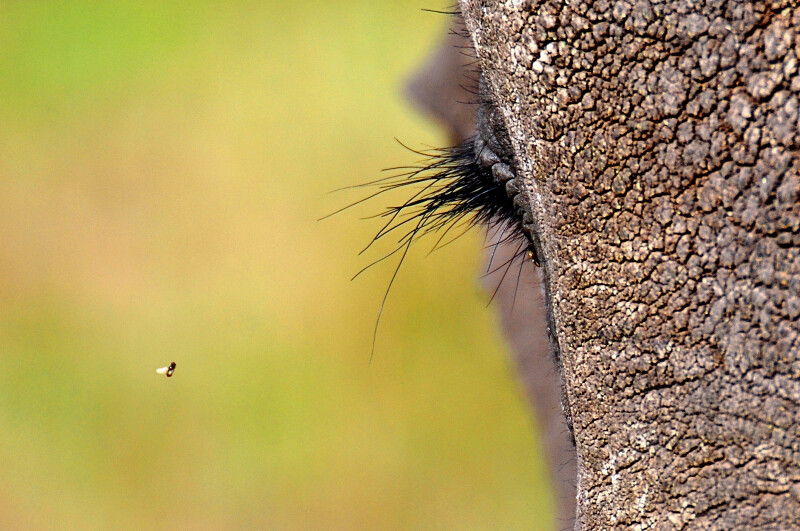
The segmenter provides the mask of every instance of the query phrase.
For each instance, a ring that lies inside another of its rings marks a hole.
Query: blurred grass
[[[375,179],[382,167],[407,164],[417,158],[391,140],[395,135],[413,146],[442,145],[444,136],[401,101],[398,86],[442,35],[448,19],[419,9],[446,7],[405,1],[385,2],[102,2],[6,1],[0,5],[0,485],[0,528],[328,528],[351,529],[434,528],[549,528],[554,525],[535,434],[485,294],[478,287],[481,237],[473,234],[425,258],[432,240],[409,255],[388,301],[379,332],[375,358],[368,366],[373,324],[392,266],[384,263],[352,283],[348,278],[387,248],[356,256],[381,223],[358,221],[388,204],[379,200],[318,223],[317,218],[365,195],[364,189],[328,195],[331,189]],[[156,375],[153,369],[174,360],[179,365],[171,381]]]

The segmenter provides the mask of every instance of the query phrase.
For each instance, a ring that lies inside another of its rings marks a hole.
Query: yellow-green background
[[[393,142],[395,136],[417,148],[447,142],[437,127],[412,110],[399,94],[402,81],[439,39],[449,20],[420,9],[448,7],[414,0],[325,2],[15,1],[0,2],[0,528],[106,529],[177,528],[328,528],[351,529],[434,528],[547,528],[554,523],[536,436],[486,294],[479,286],[481,236],[473,234],[427,257],[432,238],[409,255],[386,305],[372,365],[368,365],[373,325],[392,266],[386,262],[351,283],[352,274],[388,249],[385,245],[357,257],[380,223],[358,219],[388,205],[380,199],[320,222],[317,218],[365,195],[364,189],[328,194],[331,189],[379,178],[383,167],[412,163],[418,158]],[[153,369],[174,360],[179,364],[172,380],[156,374]]]

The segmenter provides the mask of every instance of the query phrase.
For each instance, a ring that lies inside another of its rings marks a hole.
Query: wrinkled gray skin
[[[518,375],[533,408],[540,431],[556,507],[556,522],[559,529],[571,529],[575,513],[575,452],[561,407],[559,379],[547,339],[543,298],[537,269],[532,262],[517,260],[509,270],[500,266],[515,257],[519,250],[517,244],[512,242],[496,244],[500,236],[492,232],[487,239],[487,262],[491,263],[483,280],[487,291],[494,292],[493,306],[498,309],[506,336],[513,353]],[[446,36],[412,78],[407,87],[407,97],[422,110],[437,119],[450,134],[452,145],[457,145],[475,134],[477,107],[474,103],[478,89],[478,73],[472,45],[461,18],[457,16]]]
[[[795,529],[800,527],[800,153],[800,10],[796,2],[755,2],[664,0],[489,2],[462,0],[464,19],[512,140],[518,185],[525,197],[526,227],[539,243],[552,349],[560,359],[564,410],[577,442],[577,529]]]

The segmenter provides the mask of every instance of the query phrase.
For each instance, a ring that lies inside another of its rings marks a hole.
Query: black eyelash
[[[502,231],[511,233],[508,237],[502,238],[503,242],[523,235],[522,216],[512,198],[517,192],[513,171],[492,152],[479,137],[474,137],[458,146],[425,152],[413,151],[429,159],[426,165],[408,168],[410,171],[374,182],[380,189],[374,196],[390,190],[407,187],[419,189],[410,199],[398,206],[389,207],[380,216],[389,219],[370,244],[407,226],[412,226],[398,239],[396,253],[419,235],[442,231],[442,235],[434,248],[437,248],[448,232],[463,224],[467,230],[475,225],[500,226]]]
[[[408,171],[365,184],[369,186],[377,186],[378,190],[360,202],[392,190],[409,188],[416,191],[402,204],[389,207],[377,216],[388,219],[362,253],[380,239],[398,233],[397,246],[390,252],[359,271],[353,279],[374,265],[398,253],[402,255],[395,269],[381,303],[374,332],[370,363],[373,356],[378,326],[387,297],[411,244],[422,234],[441,233],[432,251],[449,243],[476,225],[481,224],[497,230],[500,236],[493,246],[489,267],[491,271],[494,252],[498,246],[507,242],[517,242],[517,250],[513,257],[502,264],[491,272],[504,268],[503,279],[516,260],[525,255],[539,265],[536,253],[522,226],[523,213],[514,199],[518,191],[513,170],[496,155],[478,135],[455,147],[424,152],[410,150],[428,159],[425,165],[403,168]],[[455,229],[464,229],[443,245],[443,239]]]

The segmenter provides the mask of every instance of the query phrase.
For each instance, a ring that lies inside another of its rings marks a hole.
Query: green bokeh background
[[[441,131],[407,105],[399,94],[402,82],[439,40],[449,20],[420,9],[448,7],[409,1],[286,2],[8,1],[0,3],[0,528],[88,529],[263,528],[318,529],[550,529],[554,524],[536,434],[480,277],[482,235],[472,234],[426,257],[434,239],[410,253],[386,304],[372,364],[368,364],[375,317],[394,264],[386,262],[351,283],[351,275],[389,249],[384,245],[358,256],[381,222],[359,220],[389,203],[376,200],[320,222],[317,218],[364,196],[364,189],[328,194],[329,190],[379,178],[383,167],[413,163],[418,158],[394,142],[394,136],[415,147],[447,143]],[[176,360],[176,375],[168,380],[153,370]]]

